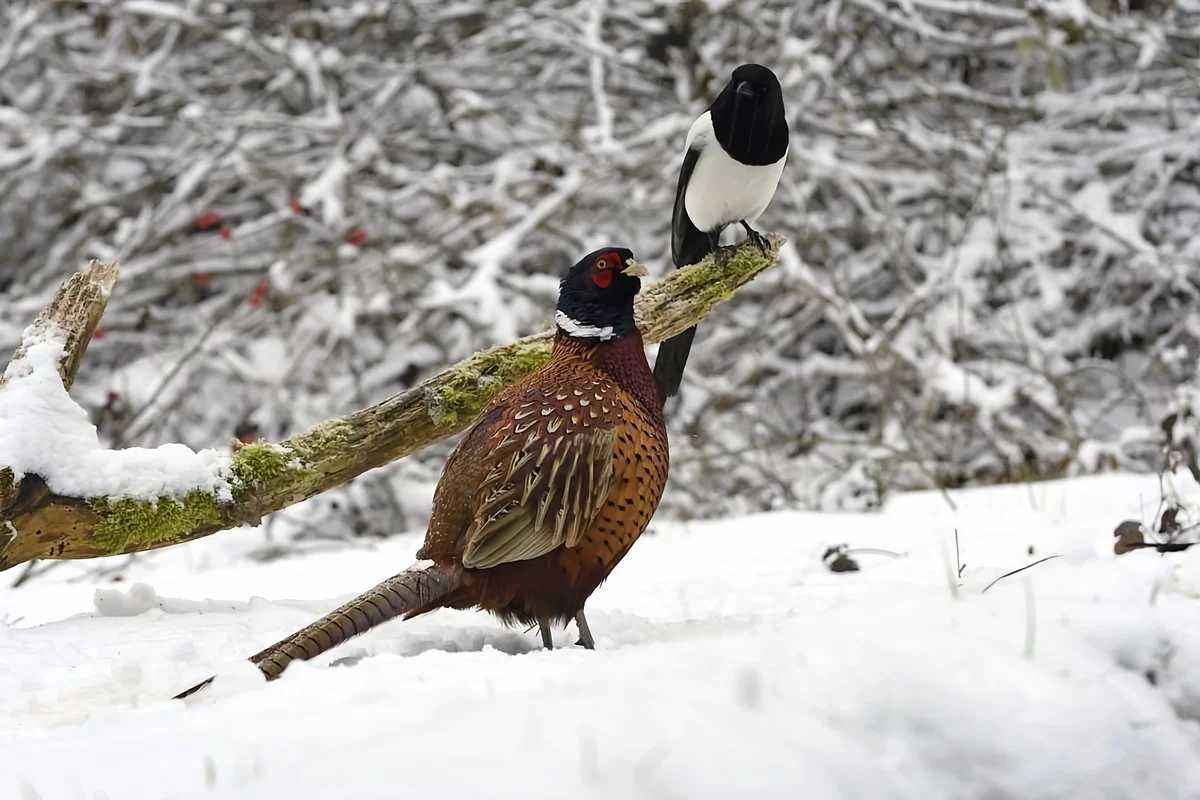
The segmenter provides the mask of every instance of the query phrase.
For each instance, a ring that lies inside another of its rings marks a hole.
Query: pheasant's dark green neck
[[[576,353],[586,357],[595,367],[608,375],[620,386],[644,405],[646,409],[657,416],[661,414],[661,407],[653,377],[646,358],[643,340],[639,331],[635,327],[632,333],[602,342],[571,337],[560,331],[555,335],[554,356]]]

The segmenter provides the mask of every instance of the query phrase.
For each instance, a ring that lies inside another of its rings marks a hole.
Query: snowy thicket
[[[121,259],[124,274],[75,389],[109,444],[217,446],[236,434],[273,438],[382,399],[482,347],[547,325],[560,269],[600,243],[624,243],[660,274],[668,267],[670,209],[685,130],[740,61],[768,63],[784,82],[794,142],[780,190],[760,226],[790,238],[783,263],[703,324],[681,398],[669,407],[673,456],[665,513],[699,515],[785,505],[869,508],[884,490],[1160,465],[1158,424],[1195,368],[1200,327],[1200,1],[798,0],[567,2],[556,0],[229,3],[110,0],[84,3],[18,2],[0,6],[0,342],[12,344],[61,280],[92,257]],[[306,512],[304,524],[323,535],[384,534],[420,525],[447,444],[370,475]]]

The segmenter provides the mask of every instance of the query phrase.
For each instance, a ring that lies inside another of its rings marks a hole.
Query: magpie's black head
[[[775,163],[787,152],[788,128],[785,116],[782,90],[779,81],[771,70],[759,64],[743,64],[734,70],[729,81],[709,108],[716,138],[727,153],[740,162],[751,165],[763,165]]]
[[[648,274],[646,268],[635,261],[631,251],[623,248],[607,247],[590,253],[567,270],[560,282],[560,291],[556,313],[556,327],[572,337],[582,339],[611,340],[634,332],[633,300],[640,288],[640,277]]]

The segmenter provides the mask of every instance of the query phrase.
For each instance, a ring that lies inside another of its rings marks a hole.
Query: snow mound
[[[156,609],[167,614],[213,613],[229,613],[253,610],[269,604],[261,598],[252,598],[248,601],[240,601],[206,599],[201,601],[160,596],[151,585],[137,581],[128,590],[96,588],[93,597],[93,604],[98,615],[114,617],[136,616]],[[313,604],[303,603],[293,603],[307,610]]]
[[[94,596],[94,605],[97,612],[105,616],[136,616],[160,605],[160,598],[154,589],[146,583],[136,583],[126,591],[119,590],[97,589]]]

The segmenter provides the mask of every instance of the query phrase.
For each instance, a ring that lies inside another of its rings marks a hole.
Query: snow
[[[111,450],[101,447],[96,428],[86,413],[66,392],[57,370],[66,340],[60,330],[37,328],[24,336],[25,358],[11,363],[5,373],[6,382],[0,389],[0,465],[11,467],[18,480],[27,473],[42,476],[52,491],[67,496],[84,498],[101,496],[152,499],[160,497],[181,497],[196,489],[215,493],[220,500],[231,500],[228,478],[232,475],[230,457],[215,450],[194,451],[184,445],[172,443],[151,449],[139,447]]]
[[[1107,475],[952,493],[955,511],[938,492],[897,496],[876,515],[786,512],[702,523],[656,523],[588,604],[598,649],[541,650],[534,631],[507,630],[485,613],[444,611],[383,626],[267,685],[242,659],[410,563],[421,535],[400,534],[374,547],[257,563],[244,557],[252,531],[229,532],[140,559],[126,569],[127,584],[95,577],[94,563],[70,562],[18,590],[0,588],[0,665],[0,797],[379,797],[434,792],[443,797],[724,798],[734,796],[829,798],[1188,798],[1200,794],[1200,553],[1112,555],[1111,529],[1124,518],[1150,520],[1160,492],[1155,477]],[[825,548],[841,542],[858,551],[859,572],[831,573],[820,562]],[[221,678],[187,703],[165,699],[215,671]],[[1052,553],[1056,558],[982,590],[1003,573]],[[1200,500],[1200,487],[1181,477],[1178,490],[1190,506]],[[956,529],[964,568],[952,593]],[[555,640],[574,642],[574,627]]]
[[[438,308],[455,307],[470,303],[476,306],[476,318],[490,325],[493,341],[507,341],[518,338],[517,329],[497,287],[503,269],[512,264],[526,237],[579,191],[586,182],[582,170],[572,170],[565,175],[556,191],[538,202],[520,222],[488,239],[485,243],[464,254],[463,259],[475,267],[471,277],[460,287],[452,289],[437,285],[430,287],[429,297],[422,301],[422,308]]]

